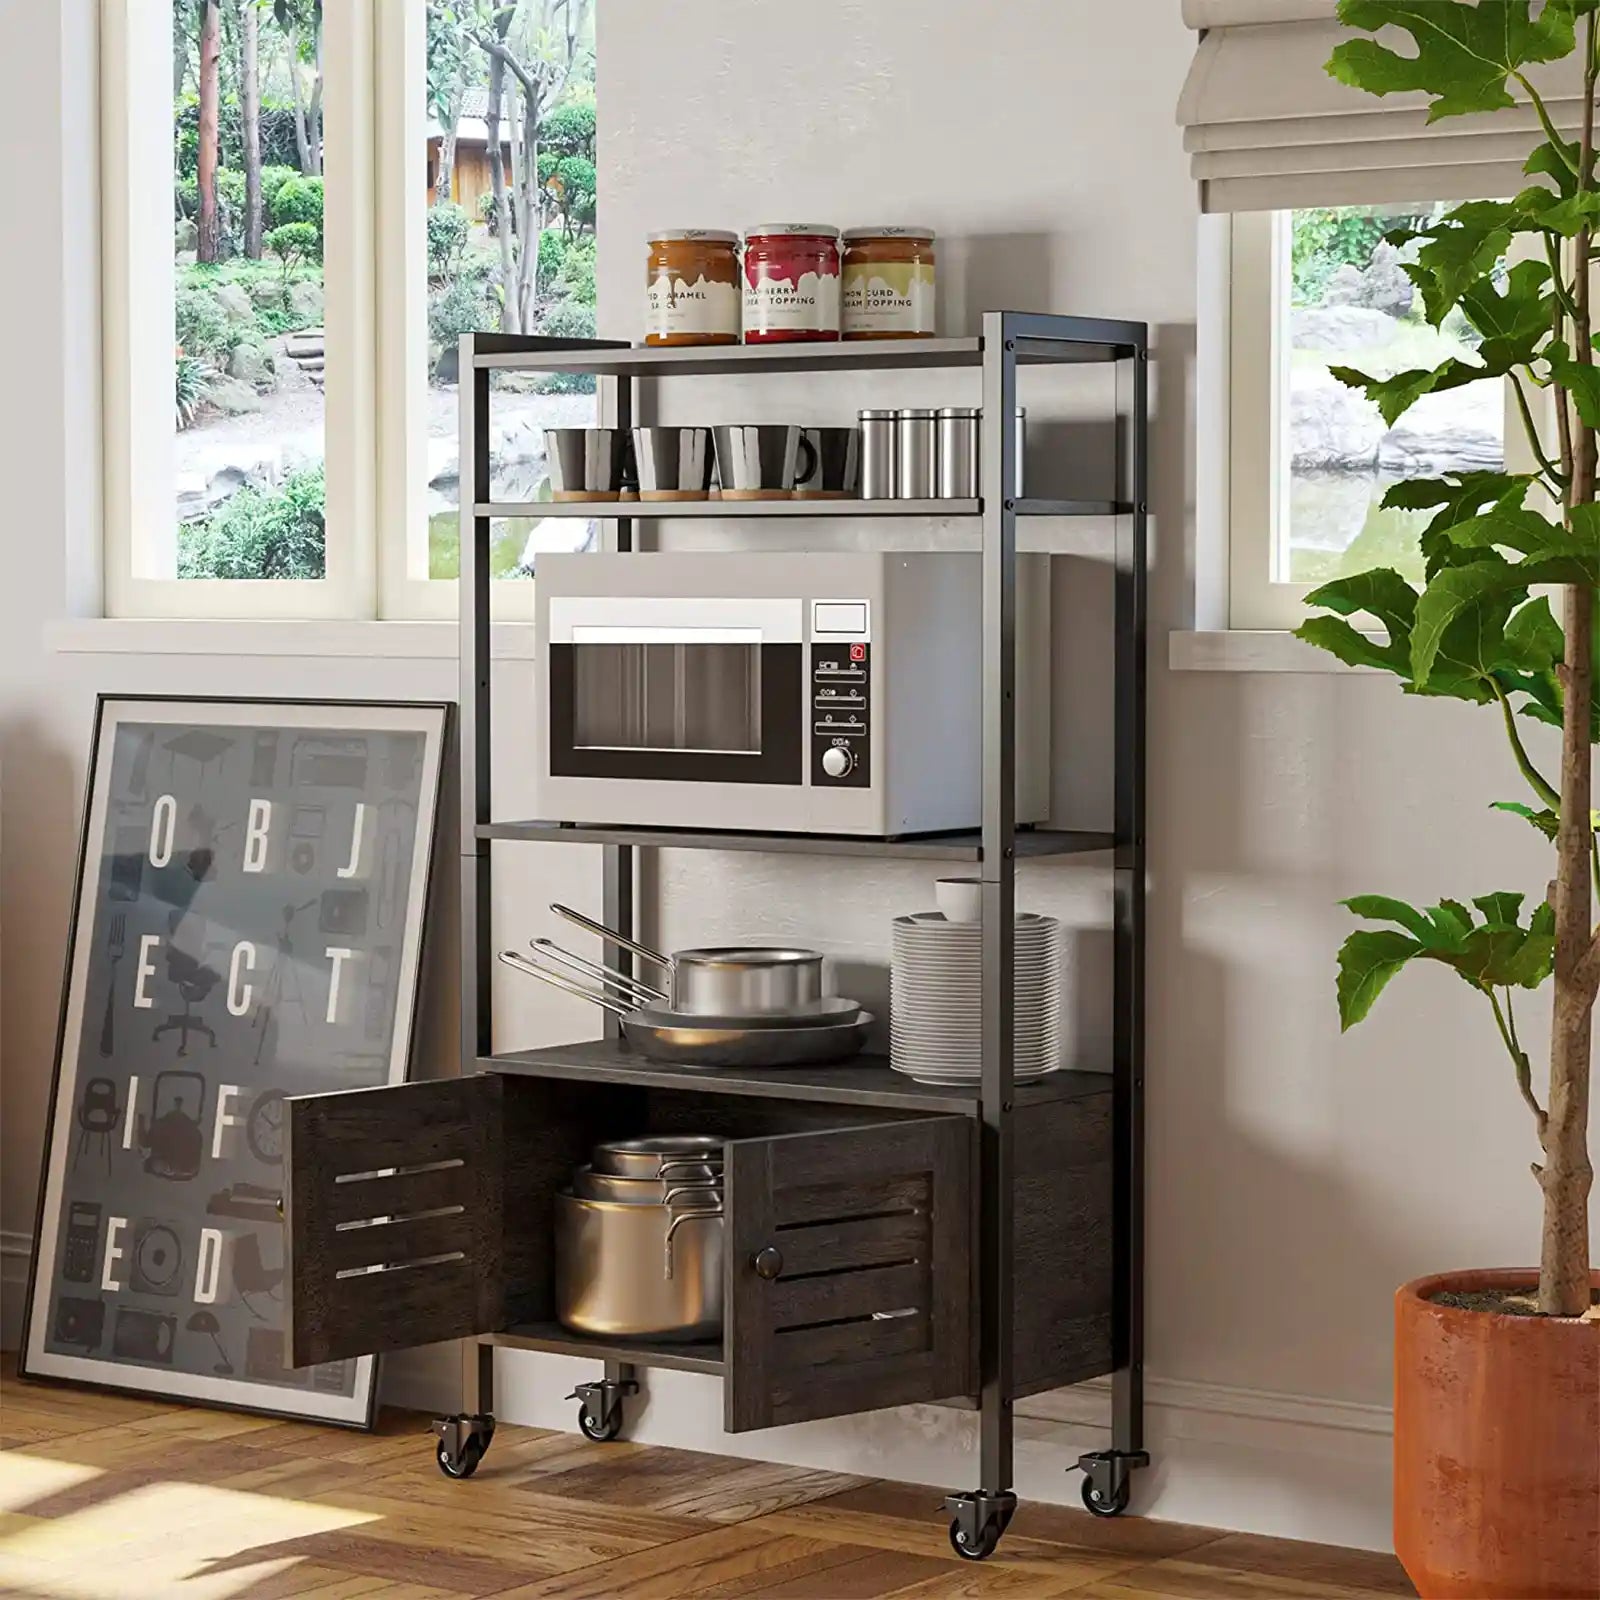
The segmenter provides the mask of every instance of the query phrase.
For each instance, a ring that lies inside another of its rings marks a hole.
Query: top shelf
[[[933,339],[683,347],[638,347],[612,342],[579,349],[562,340],[563,348],[528,348],[534,342],[527,337],[476,334],[474,364],[481,369],[542,372],[575,372],[614,377],[727,376],[746,374],[966,368],[982,366],[984,351],[983,338]],[[1019,337],[1014,341],[1019,365],[1104,363],[1129,358],[1146,345],[1144,324],[1102,319],[1050,318],[1050,324],[1063,330],[1048,337]]]

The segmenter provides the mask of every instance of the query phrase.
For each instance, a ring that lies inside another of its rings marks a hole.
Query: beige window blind
[[[1323,70],[1335,44],[1346,38],[1373,37],[1340,26],[1334,0],[1183,0],[1184,22],[1197,32],[1197,50],[1177,107],[1203,210],[1217,212],[1511,195],[1528,184],[1521,165],[1543,137],[1532,103],[1426,124],[1427,98],[1418,92],[1376,97],[1338,83]],[[1578,57],[1529,71],[1562,135],[1576,139],[1580,125],[1582,84]],[[1402,54],[1414,54],[1413,40],[1402,30],[1386,29],[1377,40]]]

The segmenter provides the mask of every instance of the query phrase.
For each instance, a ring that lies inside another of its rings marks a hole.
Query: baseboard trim
[[[20,1347],[24,1304],[32,1252],[32,1234],[14,1230],[0,1230],[0,1349],[9,1352]]]
[[[1177,1379],[1154,1377],[1146,1379],[1146,1408],[1284,1426],[1311,1427],[1387,1436],[1392,1434],[1392,1413],[1386,1406]],[[1099,1427],[1110,1425],[1111,1381],[1101,1378],[1075,1387],[1027,1397],[1016,1404],[1016,1416],[1036,1420]]]

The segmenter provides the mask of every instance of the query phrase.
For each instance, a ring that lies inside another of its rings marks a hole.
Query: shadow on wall
[[[4,1175],[7,1223],[16,1228],[28,1226],[34,1211],[56,1046],[56,1005],[45,998],[58,996],[62,986],[82,799],[80,765],[85,758],[90,718],[84,715],[82,749],[62,742],[62,731],[23,717],[0,726],[3,820],[0,830],[0,944],[4,974],[0,989],[10,1002],[0,1007],[0,1124],[6,1128]]]
[[[1056,265],[1063,243],[1061,236],[1039,233],[998,233],[952,237],[938,241],[938,326],[949,338],[979,333],[979,319],[985,310],[1035,310],[1052,305],[1053,285],[1060,281]]]

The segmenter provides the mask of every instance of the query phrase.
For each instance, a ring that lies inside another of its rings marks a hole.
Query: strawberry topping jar
[[[746,233],[743,284],[743,334],[745,343],[833,341],[840,338],[840,268],[839,229],[821,223],[760,224]]]

